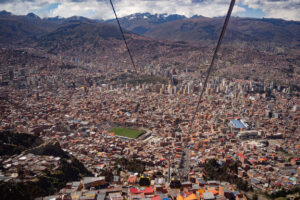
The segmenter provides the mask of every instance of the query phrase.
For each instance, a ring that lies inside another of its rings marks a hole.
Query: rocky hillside
[[[64,187],[67,182],[80,180],[81,177],[86,176],[91,176],[92,174],[74,157],[63,151],[57,141],[44,141],[38,137],[26,134],[18,134],[7,131],[5,132],[0,132],[0,150],[1,148],[0,170],[1,174],[8,174],[14,169],[13,165],[8,167],[7,163],[18,158],[19,162],[28,157],[30,157],[37,161],[42,157],[43,162],[49,162],[49,159],[56,160],[57,166],[51,166],[56,164],[55,163],[44,169],[39,169],[38,171],[32,170],[31,161],[23,163],[23,167],[17,169],[17,178],[13,178],[9,179],[5,178],[0,180],[0,191],[3,199],[33,199],[42,196],[50,195],[58,191],[63,187]],[[35,164],[37,169],[43,167],[44,165]]]
[[[21,153],[21,152],[31,148],[36,147],[42,144],[43,143],[42,139],[41,139],[37,136],[26,134],[14,134],[8,131],[4,131],[6,132],[0,132],[0,156],[10,156],[12,155]]]

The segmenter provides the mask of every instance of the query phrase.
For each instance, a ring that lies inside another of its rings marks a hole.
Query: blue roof
[[[232,125],[236,128],[248,128],[239,120],[232,120],[230,121]]]

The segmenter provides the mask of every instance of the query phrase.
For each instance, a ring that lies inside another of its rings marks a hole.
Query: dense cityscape
[[[266,1],[269,3],[232,0],[228,11],[228,2],[217,1],[214,5],[222,14],[203,16],[197,10],[202,6],[212,13],[206,1],[177,2],[172,0],[174,8],[165,13],[165,9],[154,7],[169,1],[132,1],[130,8],[154,10],[143,13],[114,9],[112,1],[80,0],[62,0],[53,4],[43,0],[39,4],[35,0],[18,2],[0,1],[6,10],[0,12],[0,199],[71,200],[245,200],[299,200],[300,196],[300,42],[298,14],[293,9],[300,6],[292,1]],[[272,10],[276,10],[279,4],[291,7],[284,19],[273,18],[266,6],[273,5]],[[94,13],[86,3],[90,3],[98,9],[107,10],[105,6],[111,5],[116,18],[104,12],[94,17],[78,11],[84,10]],[[68,10],[84,16],[51,16],[67,3]],[[10,12],[20,13],[15,5],[22,5],[26,11],[37,12],[40,16],[33,13],[15,15]],[[125,10],[127,0],[120,0],[114,3]],[[246,11],[250,16],[239,15]],[[180,12],[175,9],[180,4]],[[121,17],[117,19],[116,10]],[[261,16],[260,10],[266,17]]]
[[[300,105],[298,92],[289,87],[247,80],[214,77],[210,80],[190,135],[188,129],[203,81],[189,72],[180,72],[173,69],[165,69],[167,83],[105,84],[90,83],[85,80],[94,80],[86,75],[75,83],[54,75],[43,76],[22,69],[18,71],[11,67],[9,71],[2,71],[2,89],[8,90],[7,99],[19,106],[7,105],[1,107],[1,131],[14,129],[17,133],[28,133],[40,136],[46,140],[57,141],[63,150],[76,157],[89,170],[100,180],[104,172],[111,172],[117,193],[122,194],[122,185],[135,186],[140,175],[149,176],[154,182],[151,192],[131,192],[132,188],[126,193],[132,199],[139,195],[168,197],[171,193],[173,198],[182,194],[177,190],[168,190],[168,184],[174,177],[180,179],[187,193],[200,190],[206,191],[205,195],[211,196],[210,191],[218,191],[212,193],[214,198],[226,198],[221,190],[239,191],[236,195],[240,199],[243,195],[230,180],[225,183],[216,180],[212,183],[205,181],[204,168],[208,160],[215,159],[219,165],[240,163],[234,173],[239,178],[248,182],[252,190],[274,191],[280,188],[290,189],[299,184],[299,129]],[[29,153],[17,155],[8,159],[2,159],[3,167],[1,171],[3,181],[19,180],[18,171],[22,165],[25,175],[22,179],[30,181],[47,168],[56,168],[61,158],[52,156],[40,157]],[[122,158],[141,160],[145,165],[145,169],[138,174],[120,166],[119,171],[115,168]],[[110,131],[115,127],[124,127],[140,130],[142,134],[135,138],[120,136]],[[78,191],[79,182],[76,187],[61,191],[60,195]],[[143,73],[156,75],[157,69],[148,69]],[[82,192],[79,196],[90,195],[90,191]],[[129,73],[127,69],[113,73]],[[160,178],[154,178],[154,174],[161,174]],[[96,78],[102,74],[90,74]],[[162,188],[157,191],[152,189],[157,187]],[[76,70],[77,76],[80,76],[80,71]]]

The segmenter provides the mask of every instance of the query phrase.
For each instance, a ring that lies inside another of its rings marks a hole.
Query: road
[[[183,150],[183,152],[180,163],[180,166],[178,170],[178,175],[182,181],[187,181],[188,179],[188,174],[190,170],[190,158],[189,153],[190,155],[189,149],[188,147],[184,147]]]

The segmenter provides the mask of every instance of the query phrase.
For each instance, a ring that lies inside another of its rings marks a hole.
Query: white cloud
[[[15,14],[26,14],[30,12],[35,12],[40,15],[52,17],[57,16],[68,17],[76,15],[79,16],[84,16],[92,18],[96,18],[109,19],[114,17],[108,0],[72,0],[52,0],[48,1],[44,0],[35,0],[31,1],[11,1],[1,5],[2,8]],[[201,15],[209,17],[222,16],[226,14],[229,4],[229,0],[208,0],[200,1],[200,3],[195,3],[190,0],[187,1],[175,0],[115,0],[114,3],[118,16],[122,17],[130,14],[148,12],[153,14],[157,13],[180,14],[189,17],[196,15]],[[59,3],[58,7],[52,10],[45,10],[46,5]],[[245,11],[243,7],[236,6],[234,12],[239,11]],[[39,11],[43,9],[43,12]]]
[[[153,14],[158,13],[178,14],[183,15],[190,17],[194,15],[203,15],[208,17],[221,16],[226,15],[229,4],[222,1],[212,1],[200,3],[193,3],[190,1],[168,0],[153,1],[131,0],[123,0],[115,3],[115,5],[118,15],[122,17],[130,14],[148,12]],[[111,14],[110,18],[113,17]]]
[[[239,0],[240,3],[244,5],[248,5],[249,8],[257,9],[261,9],[266,15],[265,17],[270,18],[282,18],[288,20],[300,20],[300,1],[298,0]]]
[[[35,12],[43,17],[47,16],[52,17],[57,16],[68,17],[76,15],[79,16],[85,16],[91,18],[99,18],[108,19],[114,17],[108,0],[26,0],[13,0],[9,1],[5,0],[0,1],[1,9],[9,11],[15,14],[26,14],[30,12]],[[156,13],[180,14],[189,17],[196,15],[201,15],[209,17],[224,16],[227,12],[230,0],[151,0],[113,0],[117,13],[120,17],[136,13],[148,12],[153,14]],[[238,0],[235,6],[233,13],[234,15],[238,15],[242,12],[245,17],[247,10],[241,6],[246,4],[249,8],[260,9],[264,12],[266,17],[282,18],[290,20],[300,20],[300,4],[299,0]],[[60,3],[57,7],[50,9],[48,8],[50,4]]]
[[[58,16],[66,17],[77,16],[94,17],[96,13],[100,12],[100,7],[99,5],[100,3],[96,1],[90,1],[86,2],[62,2],[56,9],[52,10],[49,14],[51,17]]]
[[[32,12],[37,12],[44,7],[51,4],[57,3],[60,1],[54,0],[45,0],[33,1],[35,0],[29,1],[20,1],[14,0],[16,1],[11,0],[13,1],[4,1],[4,3],[0,4],[1,8],[1,10],[5,10],[14,13],[12,14],[21,15],[26,14]],[[46,15],[48,15],[47,12]]]
[[[141,12],[139,13],[148,12],[153,14],[158,13],[163,13],[174,14],[174,13],[190,17],[194,15],[202,15],[207,17],[211,17],[222,16],[226,15],[229,5],[230,1],[226,0],[210,0],[202,1],[199,3],[193,3],[192,1],[170,0],[151,1],[151,0],[124,0],[117,2],[115,6],[120,16],[125,16],[131,14]],[[246,10],[241,7],[236,5],[234,12],[240,11],[241,12]]]

